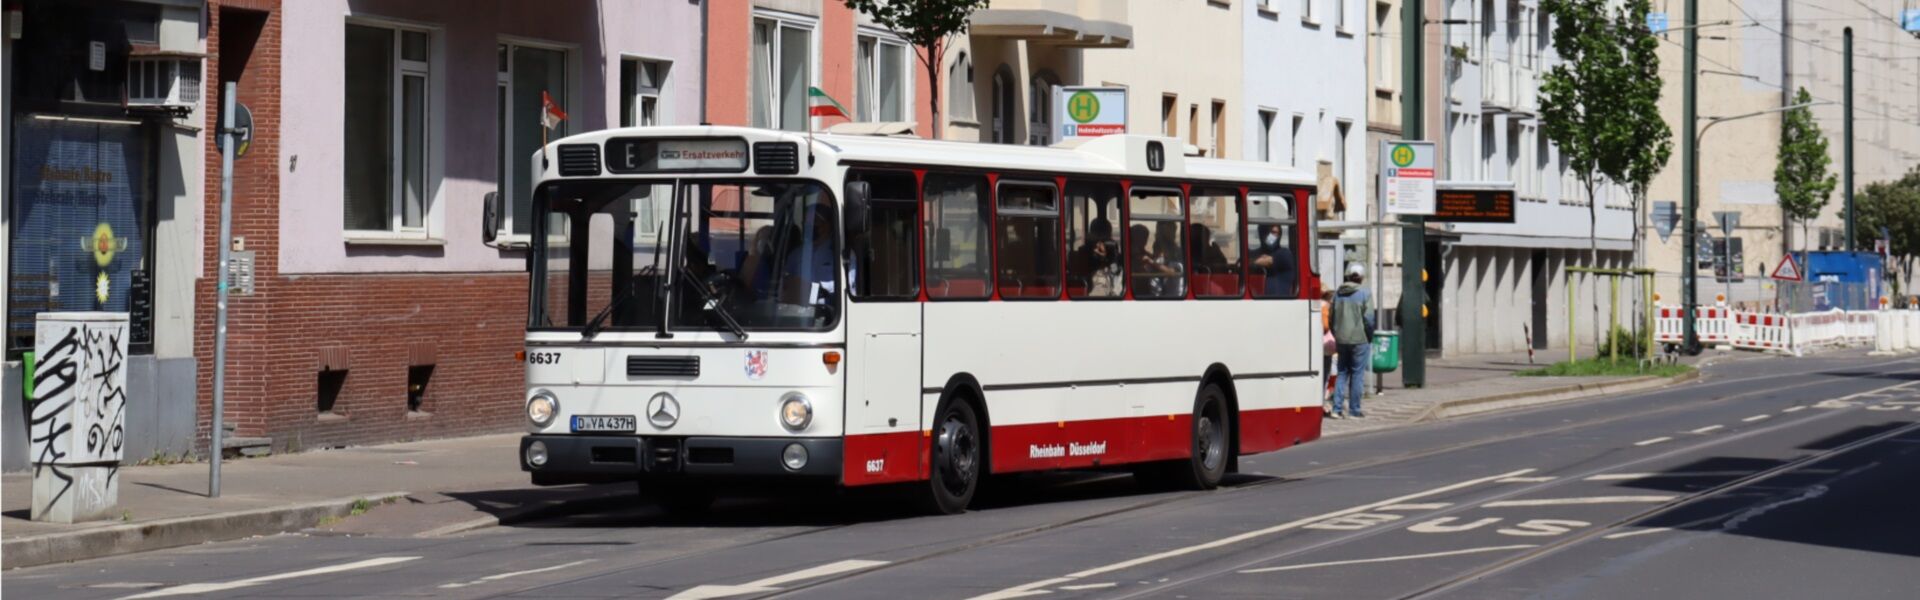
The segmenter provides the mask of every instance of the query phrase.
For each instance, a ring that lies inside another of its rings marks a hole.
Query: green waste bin
[[[1376,331],[1375,336],[1371,344],[1371,366],[1373,371],[1381,373],[1397,371],[1400,361],[1398,347],[1399,343],[1398,339],[1399,335],[1397,331]]]

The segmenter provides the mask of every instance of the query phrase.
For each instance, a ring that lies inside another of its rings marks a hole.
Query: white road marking
[[[1434,510],[1443,509],[1453,505],[1452,503],[1442,502],[1435,503],[1419,503],[1399,504],[1380,507],[1376,510],[1387,511],[1411,511]]]
[[[1118,583],[1109,582],[1105,583],[1088,584],[1061,586],[1059,589],[1071,591],[1079,591],[1117,587]]]
[[[1791,413],[1800,411],[1805,409],[1808,407],[1803,405],[1804,406],[1795,406],[1783,409],[1782,413]]]
[[[1755,422],[1771,418],[1772,415],[1768,414],[1760,414],[1741,419],[1744,422]]]
[[[444,584],[438,587],[445,589],[456,589],[519,576],[560,570],[596,561],[596,559],[587,559],[541,568],[515,572],[504,573],[492,575],[466,582],[459,582]]]
[[[1256,574],[1323,567],[1401,561],[1454,556],[1481,553],[1536,548],[1537,544],[1519,544],[1514,545],[1487,547],[1410,555],[1326,562],[1242,570],[1241,574]]]
[[[1536,470],[1529,468],[1502,474],[1469,480],[1398,497],[1295,520],[1199,544],[1192,545],[1073,573],[1060,577],[1028,583],[975,597],[973,600],[1002,600],[1046,593],[1042,588],[1222,547],[1298,528],[1316,522],[1365,512],[1492,482],[1505,478],[1525,475]]]
[[[1633,445],[1638,446],[1644,446],[1661,443],[1674,439],[1670,437],[1658,437],[1637,442]]]
[[[1620,539],[1655,533],[1670,531],[1672,528],[1662,527],[1654,527],[1610,534],[1603,536],[1603,539]]]
[[[766,578],[740,585],[700,585],[671,596],[668,600],[701,600],[751,594],[761,594],[777,591],[779,586],[799,581],[824,577],[886,565],[888,561],[881,561],[850,559],[826,564],[795,572]]]
[[[251,578],[222,583],[199,583],[176,586],[136,595],[124,597],[120,600],[130,600],[185,595],[202,594],[243,588],[283,580],[378,567],[412,561],[421,558],[417,556],[397,556],[370,559],[330,566]]]
[[[1406,531],[1418,533],[1455,533],[1474,529],[1501,521],[1503,519],[1496,517],[1487,517],[1462,525],[1448,525],[1459,518],[1452,516],[1444,516],[1410,526]]]
[[[1671,501],[1677,497],[1669,495],[1646,495],[1642,496],[1600,496],[1592,497],[1509,500],[1489,502],[1480,506],[1484,508],[1523,507],[1577,505],[1619,503],[1655,503]]]
[[[1535,477],[1511,477],[1498,480],[1498,483],[1537,483],[1551,481],[1557,478],[1552,476],[1539,476]]]
[[[1724,425],[1710,425],[1712,426],[1703,427],[1689,431],[1688,433],[1703,434],[1724,428]]]
[[[1533,519],[1518,524],[1514,527],[1500,529],[1496,531],[1502,535],[1535,537],[1560,535],[1568,532],[1576,528],[1585,527],[1592,524],[1586,521],[1546,519]]]
[[[1691,472],[1626,473],[1603,474],[1587,477],[1584,481],[1618,481],[1659,478],[1725,477],[1730,476],[1741,476],[1750,474],[1750,471],[1695,471]]]

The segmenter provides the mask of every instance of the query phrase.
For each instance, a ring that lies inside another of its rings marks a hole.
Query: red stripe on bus
[[[992,473],[1095,467],[1187,458],[1191,448],[1191,415],[1156,416],[999,426],[992,428]],[[845,436],[842,481],[847,487],[924,480],[929,475],[930,439],[921,431]],[[1320,438],[1322,411],[1317,407],[1278,408],[1240,412],[1240,454],[1245,455],[1275,451]]]
[[[925,480],[928,476],[929,448],[926,435],[921,430],[889,433],[845,436],[843,446],[842,483],[847,486],[855,486]]]

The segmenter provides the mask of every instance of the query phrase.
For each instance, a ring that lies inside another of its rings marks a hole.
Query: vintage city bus
[[[537,158],[531,217],[529,318],[525,352],[528,433],[520,444],[522,466],[538,485],[630,479],[671,509],[703,508],[717,486],[785,479],[857,486],[898,483],[939,513],[963,511],[986,475],[1056,469],[1127,468],[1153,484],[1212,489],[1240,457],[1315,440],[1321,431],[1321,326],[1314,252],[1313,179],[1277,165],[1186,156],[1177,140],[1118,134],[1050,148],[704,126],[607,130],[559,139]]]

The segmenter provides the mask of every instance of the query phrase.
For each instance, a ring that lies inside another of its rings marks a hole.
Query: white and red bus
[[[986,475],[1042,470],[1125,467],[1154,481],[1195,489],[1213,488],[1241,455],[1272,451],[1318,438],[1321,419],[1321,324],[1312,247],[1314,183],[1307,175],[1274,165],[1183,156],[1177,140],[1113,135],[1050,148],[702,126],[608,130],[560,139],[538,158],[530,218],[531,285],[526,360],[528,434],[520,443],[522,467],[540,484],[633,479],[672,508],[703,507],[718,485],[779,479],[823,481],[845,486],[911,484],[936,511],[962,511]]]

